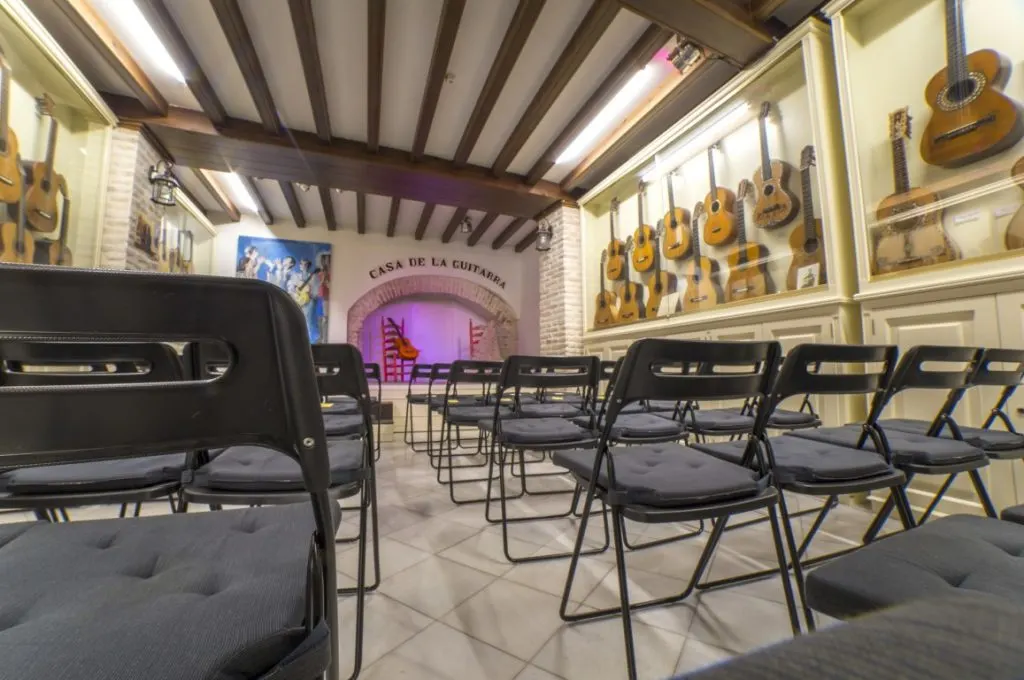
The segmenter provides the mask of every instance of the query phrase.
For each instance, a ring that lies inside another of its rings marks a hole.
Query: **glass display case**
[[[217,231],[198,207],[183,193],[177,192],[177,205],[166,208],[156,228],[157,235],[147,241],[144,237],[137,245],[133,234],[133,247],[147,250],[158,264],[157,269],[173,273],[198,274],[212,274],[212,243]],[[161,242],[167,244],[161,254]]]

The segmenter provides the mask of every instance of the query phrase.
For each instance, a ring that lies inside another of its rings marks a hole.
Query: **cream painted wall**
[[[517,255],[510,249],[496,251],[485,245],[471,248],[461,244],[419,241],[406,237],[389,238],[382,234],[360,235],[350,230],[330,232],[321,227],[298,228],[291,222],[280,222],[268,227],[256,216],[245,214],[239,223],[220,225],[213,246],[213,274],[233,276],[237,256],[237,242],[239,235],[330,243],[333,255],[332,286],[329,316],[329,338],[343,342],[347,332],[347,311],[359,297],[379,284],[404,276],[434,274],[464,278],[488,288],[506,300],[519,315],[519,351],[528,355],[539,351],[539,254],[532,250]],[[449,266],[445,268],[410,268],[371,277],[371,270],[390,261],[399,260],[406,264],[410,257],[425,258],[428,263],[434,258],[444,258]],[[477,273],[451,268],[453,259],[469,262],[490,270],[505,282],[504,289]]]

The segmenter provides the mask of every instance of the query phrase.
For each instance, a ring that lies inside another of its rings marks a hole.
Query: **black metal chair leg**
[[[802,630],[800,623],[791,582],[779,525],[779,519],[775,507],[771,506],[769,510],[769,521],[779,565],[779,572],[782,583],[792,630],[795,636],[801,634]]]
[[[866,544],[873,542],[877,537],[891,513],[894,507],[894,499],[892,494],[887,498],[864,534],[862,542]],[[909,487],[915,475],[913,472],[905,472],[906,479],[902,489],[906,490]]]
[[[948,475],[945,481],[939,489],[934,495],[930,503],[920,517],[916,519],[916,524],[922,524],[926,522],[939,504],[944,495],[952,485],[959,474],[955,474]]]
[[[128,508],[127,504],[121,504],[119,514],[119,518],[125,518]]]
[[[636,680],[637,674],[631,616],[623,541],[623,519],[619,507],[613,507],[611,513],[611,520],[613,525],[616,566],[620,596],[621,615],[627,663],[627,675],[630,680]]]
[[[780,489],[779,498],[779,511],[781,515],[781,522],[790,555],[794,577],[796,581],[797,589],[807,625],[807,631],[812,632],[816,629],[812,612],[806,601],[803,567],[801,563],[785,501],[785,497]]]
[[[970,470],[969,474],[976,493],[988,517],[997,517],[998,514],[995,508],[978,470]]]
[[[142,506],[142,502],[138,502],[135,504],[134,513],[133,517],[139,517],[141,513]]]

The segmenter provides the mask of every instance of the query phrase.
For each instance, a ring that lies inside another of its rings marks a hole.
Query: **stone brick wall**
[[[540,256],[540,351],[541,355],[562,356],[583,354],[583,334],[584,328],[582,290],[581,231],[579,208],[561,205],[543,217],[552,227],[551,249]]]

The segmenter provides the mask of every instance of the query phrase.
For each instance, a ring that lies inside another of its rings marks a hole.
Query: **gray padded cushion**
[[[754,418],[737,412],[724,409],[708,409],[689,412],[684,415],[683,420],[690,430],[709,433],[722,432],[726,433],[737,432],[750,432],[754,425]]]
[[[341,396],[343,397],[339,397],[330,399],[326,402],[332,404],[329,406],[321,406],[323,415],[350,415],[359,413],[359,408],[358,403],[354,398]]]
[[[539,402],[535,395],[522,393],[524,394],[520,394],[519,401],[520,404],[535,404]],[[507,391],[501,398],[501,403],[504,404],[511,405],[514,401],[514,393],[511,391]],[[492,396],[486,399],[485,403],[489,405],[493,405],[496,399]]]
[[[636,401],[638,402],[632,402],[622,407],[619,412],[620,414],[635,413],[641,413],[645,411],[643,402]],[[605,401],[603,399],[597,403],[597,409],[599,413],[603,410],[605,410]]]
[[[306,489],[301,473],[301,468],[295,460],[280,452],[257,446],[234,446],[226,449],[196,473],[196,484],[205,488],[228,491],[301,491]],[[359,481],[363,476],[363,454],[364,442],[360,440],[343,440],[328,442],[331,486]]]
[[[528,444],[580,442],[595,438],[594,434],[574,423],[560,418],[526,418],[502,420],[499,441],[511,444]],[[485,421],[489,428],[491,422]]]
[[[787,428],[812,427],[820,423],[819,418],[813,414],[808,412],[795,411],[782,409],[776,409],[772,413],[768,421],[768,427],[779,428]]]
[[[13,494],[36,494],[102,492],[139,489],[161,484],[178,481],[186,464],[186,455],[178,453],[136,458],[78,463],[17,469],[3,474],[0,478],[0,485],[7,492]]]
[[[453,424],[473,426],[478,426],[479,422],[485,420],[493,422],[495,411],[495,406],[449,406],[447,413],[447,421]],[[511,409],[505,406],[499,406],[499,418],[507,418],[512,415]]]
[[[817,568],[807,576],[807,599],[813,608],[835,618],[848,618],[921,598],[938,596],[960,591],[973,591],[987,593],[1009,601],[1024,603],[1024,526],[995,519],[962,515],[955,515],[931,521],[917,528],[880,540]]]
[[[578,406],[583,404],[583,395],[572,393],[564,393],[562,394],[549,394],[545,396],[544,403],[566,403],[576,405]]]
[[[1024,504],[1010,507],[1004,509],[1000,514],[1001,519],[1020,524],[1024,524]]]
[[[971,445],[986,451],[999,452],[1014,451],[1024,449],[1024,435],[1003,430],[987,429],[961,426],[960,430],[964,441]],[[878,422],[886,432],[890,430],[920,434],[925,434],[932,423],[924,421],[909,419],[887,419]],[[941,432],[940,437],[954,439],[951,429],[947,426]]]
[[[108,680],[198,680],[258,677],[293,650],[304,637],[303,626],[306,608],[307,562],[314,522],[308,503],[276,507],[128,519],[0,525],[0,679],[9,680],[103,679]]]
[[[578,416],[583,414],[583,411],[576,405],[570,403],[560,402],[554,403],[523,404],[519,410],[519,416],[529,418],[569,418]]]
[[[895,462],[901,464],[948,465],[973,461],[985,461],[986,457],[983,451],[964,442],[931,437],[894,430],[884,430]],[[789,433],[784,436],[797,437],[855,448],[862,433],[861,425],[846,425],[846,426],[811,429]],[[863,448],[874,451],[874,443],[868,438]]]
[[[870,451],[858,450],[794,437],[779,436],[770,438],[776,464],[775,471],[779,483],[803,482],[820,483],[860,480],[887,474],[893,471],[880,454]],[[691,447],[739,465],[747,446],[746,439],[734,442],[704,443],[694,442]]]
[[[647,403],[647,410],[650,412],[656,412],[671,413],[675,412],[678,402],[674,401],[658,400],[649,400]]]
[[[625,495],[625,502],[660,507],[677,507],[713,503],[754,496],[759,493],[757,478],[753,471],[722,461],[693,449],[672,443],[663,444],[617,447],[611,449],[616,479],[615,490]],[[597,450],[571,450],[553,452],[553,462],[588,480],[592,473]],[[602,461],[598,482],[604,488],[608,488],[607,465]]]
[[[618,416],[613,424],[611,434],[613,438],[625,438],[664,437],[676,435],[680,437],[685,433],[685,428],[681,423],[659,415],[644,413],[632,413]],[[578,417],[571,421],[586,428],[589,422],[589,417]]]
[[[337,436],[357,435],[362,433],[363,423],[363,417],[360,415],[325,415],[323,419],[325,434],[330,437]]]

